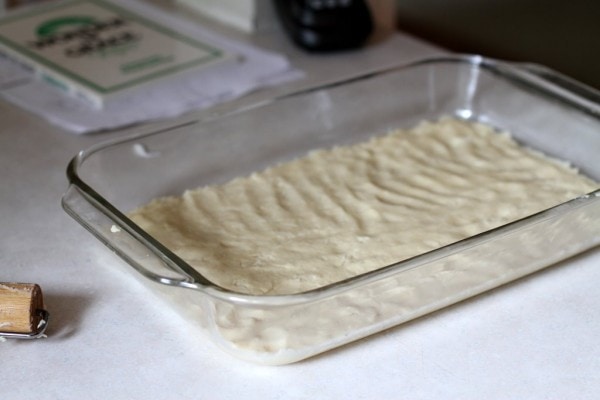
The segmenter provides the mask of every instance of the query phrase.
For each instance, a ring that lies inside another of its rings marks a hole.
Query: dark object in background
[[[547,66],[595,88],[600,90],[600,49],[598,42],[600,35],[600,1],[580,0],[549,0],[542,2],[531,0],[512,1],[500,0],[475,1],[471,0],[404,0],[395,2],[397,13],[397,27],[401,30],[459,53],[479,54],[488,57],[512,61],[533,62]]]
[[[278,14],[285,30],[295,43],[308,51],[326,51],[350,49],[360,47],[373,31],[373,22],[370,10],[364,0],[273,0]]]

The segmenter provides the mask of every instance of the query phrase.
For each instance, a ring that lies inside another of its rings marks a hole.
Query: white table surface
[[[299,363],[277,367],[255,366],[228,356],[206,340],[206,336],[157,299],[128,271],[128,267],[65,213],[60,206],[60,199],[67,186],[64,168],[78,150],[123,133],[103,133],[77,137],[65,132],[0,100],[0,281],[38,282],[42,287],[51,317],[47,339],[0,342],[0,399],[370,399],[600,399],[600,252],[598,248],[512,284],[396,328]],[[441,52],[432,46],[403,35],[393,35],[359,52],[320,56],[305,56],[279,37],[241,37],[285,52],[309,75],[303,81],[254,95],[258,97],[407,61]]]

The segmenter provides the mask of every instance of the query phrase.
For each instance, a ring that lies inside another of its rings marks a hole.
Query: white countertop
[[[0,100],[0,281],[35,282],[41,284],[51,319],[46,340],[0,342],[0,399],[276,399],[384,399],[395,398],[418,399],[509,399],[596,399],[600,397],[600,312],[600,249],[598,248],[509,285],[393,329],[302,362],[282,367],[255,366],[231,357],[214,346],[206,336],[157,299],[128,271],[128,267],[60,208],[60,199],[67,186],[65,167],[78,150],[123,133],[105,133],[82,136],[68,134]],[[307,79],[254,97],[338,78],[439,53],[438,49],[404,35],[394,35],[359,52],[307,57],[279,38],[249,38],[289,54],[298,67],[309,73]]]

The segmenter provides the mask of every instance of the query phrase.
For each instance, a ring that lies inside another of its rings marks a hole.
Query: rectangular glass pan
[[[598,93],[541,67],[517,66],[475,56],[454,56],[427,60],[290,95],[203,120],[101,144],[77,154],[68,167],[70,186],[63,199],[64,209],[145,277],[152,290],[162,295],[187,317],[201,324],[216,343],[229,352],[244,359],[263,364],[281,364],[293,362],[358,339],[457,302],[533,272],[600,243],[600,191],[596,191],[518,221],[398,263],[318,289],[293,295],[261,296],[239,294],[215,286],[126,217],[126,213],[156,197],[181,194],[186,189],[223,182],[302,155],[313,149],[360,142],[395,128],[410,128],[419,122],[449,116],[479,121],[510,131],[520,143],[570,162],[591,178],[600,181],[600,112]]]

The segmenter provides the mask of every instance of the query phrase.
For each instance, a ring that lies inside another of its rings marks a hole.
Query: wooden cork
[[[36,284],[24,283],[0,283],[0,332],[11,333],[18,333],[27,334],[37,331],[39,325],[42,319],[42,317],[39,311],[44,309],[41,287]]]

